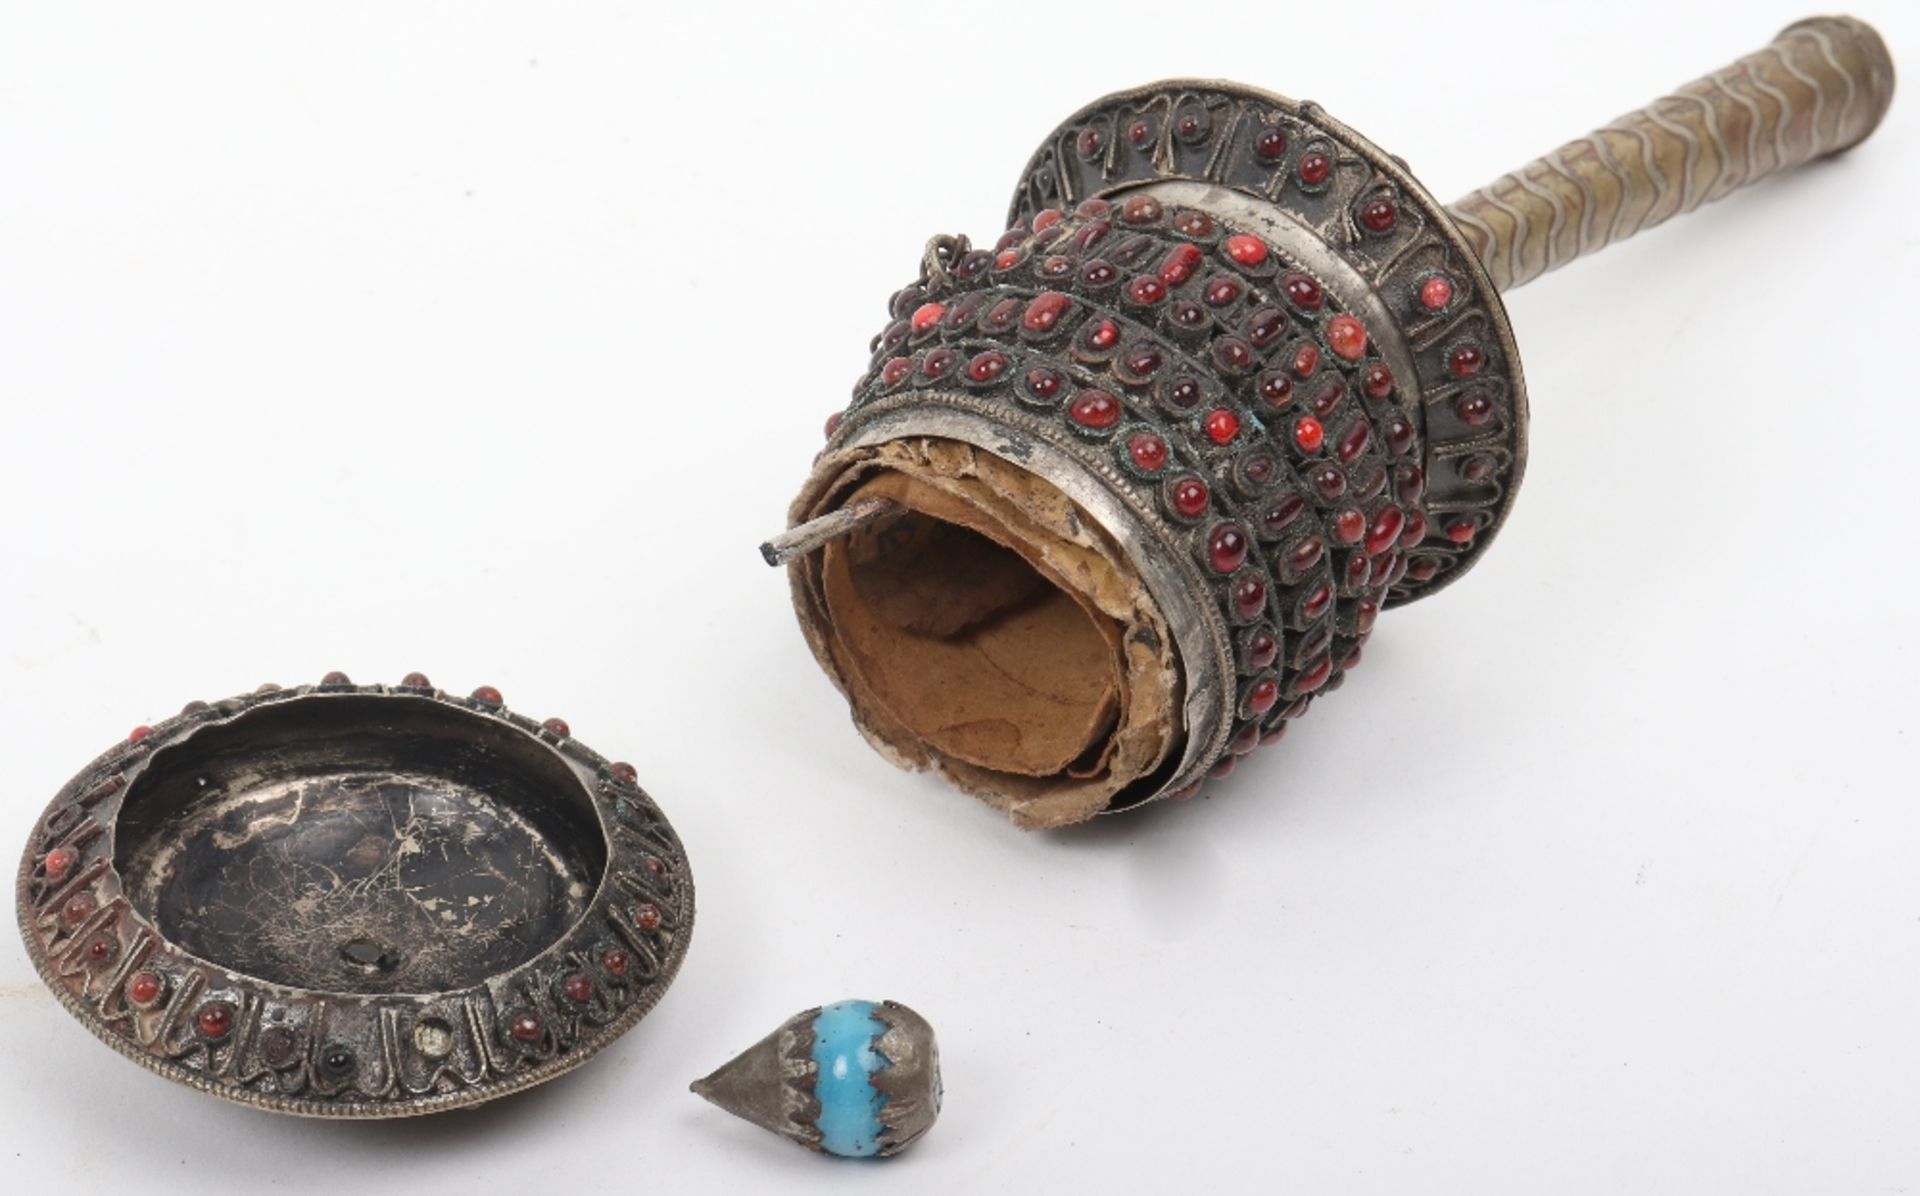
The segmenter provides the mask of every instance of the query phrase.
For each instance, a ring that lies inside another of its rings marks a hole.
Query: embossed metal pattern
[[[1064,121],[1032,155],[1009,209],[1014,224],[1052,206],[1070,207],[1090,197],[1114,200],[1170,182],[1206,183],[1236,194],[1300,234],[1286,239],[1305,269],[1358,312],[1371,304],[1385,312],[1414,359],[1414,376],[1395,378],[1418,418],[1425,485],[1423,536],[1384,603],[1390,608],[1430,594],[1461,576],[1487,549],[1505,518],[1524,472],[1527,406],[1519,358],[1500,297],[1473,248],[1441,206],[1398,161],[1315,105],[1232,82],[1173,80],[1104,97]],[[1382,203],[1392,212],[1384,228],[1368,222]],[[1359,280],[1371,294],[1362,298],[1336,274]]]
[[[1821,17],[1791,25],[1774,42],[1463,197],[1447,210],[1469,237],[1498,289],[1508,291],[1568,262],[1738,190],[1767,176],[1854,145],[1874,130],[1891,100],[1894,72],[1885,45],[1871,27],[1847,17]]]
[[[278,1112],[351,1119],[404,1116],[475,1104],[540,1083],[581,1064],[647,1013],[670,985],[686,952],[694,915],[692,880],[679,839],[627,765],[608,761],[578,742],[562,720],[535,721],[510,710],[490,688],[461,699],[413,677],[399,686],[354,686],[343,678],[190,706],[105,752],[62,789],[35,825],[16,880],[18,924],[38,972],[67,1009],[96,1035],[143,1066],[198,1090]]]

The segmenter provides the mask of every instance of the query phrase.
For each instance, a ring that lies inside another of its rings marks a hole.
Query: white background
[[[0,27],[0,839],[15,845],[66,777],[134,724],[268,681],[393,680],[416,668],[453,690],[491,682],[527,714],[561,714],[595,748],[632,759],[689,844],[702,913],[684,974],[657,1013],[578,1074],[483,1110],[375,1126],[300,1122],[201,1098],[114,1057],[54,1004],[10,930],[0,940],[0,1187],[8,1191],[1099,1191],[1876,1193],[1920,1190],[1920,811],[1916,811],[1915,318],[1920,272],[1913,211],[1920,98],[1908,93],[1860,151],[1737,196],[1528,287],[1510,301],[1536,412],[1530,478],[1501,542],[1466,582],[1382,621],[1363,667],[1288,738],[1198,802],[1038,836],[871,753],[795,632],[784,581],[757,558],[929,233],[995,235],[1018,170],[1052,124],[1098,94],[1175,73],[1237,78],[1324,103],[1451,197],[1767,40],[1798,4],[1614,3],[1605,7],[1368,1],[1358,4],[663,6],[9,5]],[[801,1007],[850,995],[904,999],[940,1028],[949,1109],[913,1153],[879,1166],[817,1159],[697,1101],[685,1085]],[[1863,3],[1909,66],[1920,64],[1920,11]]]

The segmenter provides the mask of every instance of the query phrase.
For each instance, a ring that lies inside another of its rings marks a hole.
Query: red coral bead
[[[1034,298],[1028,305],[1022,318],[1023,326],[1030,331],[1043,333],[1052,330],[1072,305],[1071,299],[1065,294],[1055,291],[1045,291]]]
[[[1231,259],[1242,266],[1255,267],[1264,262],[1268,256],[1268,247],[1261,238],[1249,234],[1239,233],[1227,237],[1224,243],[1224,248]]]
[[[1219,524],[1209,534],[1208,549],[1208,562],[1216,572],[1224,574],[1237,570],[1246,560],[1249,546],[1245,533],[1238,527],[1232,524]]]
[[[145,725],[135,726],[128,736],[129,743],[137,743],[143,740],[151,734],[151,727]]]
[[[1232,411],[1224,408],[1220,408],[1210,412],[1203,423],[1207,435],[1215,444],[1224,446],[1229,443],[1238,435],[1240,428],[1240,421]]]
[[[1157,472],[1164,468],[1168,460],[1168,451],[1166,443],[1159,435],[1148,432],[1139,432],[1130,437],[1127,446],[1130,458],[1137,467],[1147,472]]]
[[[1294,438],[1299,447],[1308,452],[1316,452],[1321,448],[1324,441],[1324,430],[1319,421],[1311,417],[1301,417],[1295,424],[1293,431]]]
[[[1326,337],[1329,348],[1340,357],[1350,361],[1358,360],[1365,353],[1368,338],[1364,327],[1359,320],[1350,315],[1343,314],[1335,316],[1328,321],[1326,328]]]
[[[78,859],[77,850],[67,846],[59,846],[46,853],[43,863],[44,874],[49,882],[57,882],[64,879]]]
[[[1104,390],[1089,388],[1079,392],[1069,406],[1068,417],[1083,427],[1096,430],[1111,428],[1121,417],[1121,406],[1115,396]]]
[[[946,312],[946,305],[936,302],[927,302],[917,308],[911,318],[911,326],[915,332],[924,332],[936,325]]]
[[[1179,515],[1189,519],[1197,518],[1206,512],[1210,503],[1210,491],[1204,482],[1197,478],[1189,476],[1178,480],[1169,489],[1170,502]]]
[[[1421,304],[1430,311],[1440,311],[1449,306],[1453,299],[1454,289],[1452,282],[1444,275],[1435,275],[1426,279],[1420,287],[1419,296]]]
[[[144,1007],[150,1005],[159,998],[162,988],[162,981],[158,975],[150,971],[142,971],[137,973],[130,979],[126,990],[128,998],[134,1005]]]

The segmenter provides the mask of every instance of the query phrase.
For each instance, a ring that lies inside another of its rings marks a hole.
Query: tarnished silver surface
[[[69,1011],[105,1042],[151,1070],[202,1091],[273,1111],[343,1119],[406,1116],[478,1103],[545,1081],[586,1061],[652,1008],[672,981],[687,948],[694,913],[692,881],[679,840],[625,763],[610,762],[574,740],[565,721],[517,715],[487,686],[462,699],[414,677],[397,686],[357,686],[338,676],[312,687],[268,688],[215,704],[193,703],[179,716],[135,733],[80,773],[49,806],[28,840],[15,892],[21,932],[38,971]]]

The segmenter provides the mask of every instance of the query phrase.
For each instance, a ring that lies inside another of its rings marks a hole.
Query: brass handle
[[[1894,71],[1886,46],[1873,28],[1851,17],[1814,17],[1788,26],[1767,46],[1502,177],[1455,202],[1448,210],[1504,293],[1562,265],[1787,168],[1852,147],[1873,131],[1887,110],[1894,88]]]

